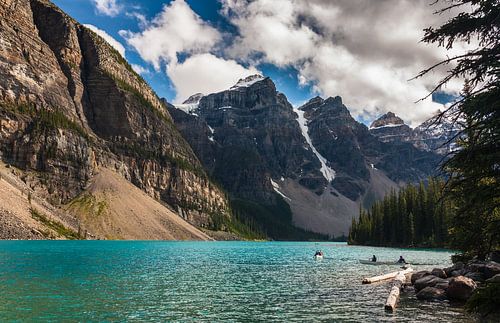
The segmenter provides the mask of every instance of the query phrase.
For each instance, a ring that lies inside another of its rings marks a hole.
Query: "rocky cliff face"
[[[401,141],[407,141],[411,138],[412,134],[412,130],[409,126],[405,124],[403,120],[390,111],[379,118],[372,122],[370,128],[370,132],[384,142],[390,142],[398,140]]]
[[[370,133],[374,135],[384,142],[407,142],[411,143],[417,148],[424,151],[431,151],[440,155],[445,155],[456,149],[456,136],[460,131],[460,127],[456,122],[446,115],[440,117],[439,113],[424,122],[420,125],[413,129],[404,123],[405,122],[390,111],[373,122],[370,127]]]
[[[274,206],[284,202],[290,206],[293,223],[301,228],[327,234],[340,234],[347,231],[350,221],[358,212],[360,204],[368,205],[402,183],[416,181],[431,174],[438,160],[436,155],[418,150],[408,143],[383,142],[369,132],[368,128],[353,119],[339,97],[324,99],[317,97],[295,110],[283,94],[277,92],[274,84],[270,79],[259,76],[252,76],[241,80],[229,90],[204,96],[169,109],[178,128],[191,145],[209,173],[227,190],[233,199],[241,199],[262,205]]]
[[[26,171],[25,178],[35,190],[48,197],[55,203],[66,203],[82,191],[99,167],[113,168],[149,195],[170,205],[192,224],[205,227],[213,225],[213,216],[229,216],[227,200],[223,192],[211,183],[196,156],[174,126],[165,105],[119,54],[101,38],[69,17],[47,0],[4,0],[0,4],[0,145],[4,160]]]
[[[227,190],[233,201],[238,201],[237,209],[243,202],[247,208],[251,203],[256,203],[268,209],[283,205],[283,199],[289,199],[282,194],[277,183],[290,179],[297,182],[299,186],[321,194],[328,183],[319,171],[321,164],[310,149],[297,124],[297,116],[284,95],[276,91],[274,83],[268,78],[253,76],[239,82],[229,90],[204,96],[194,106],[188,102],[169,109],[179,129],[189,142],[211,176]],[[289,213],[286,203],[281,211],[285,214]],[[284,225],[292,219],[283,219]],[[264,221],[271,220],[276,225],[273,219],[260,219]],[[280,234],[274,237],[283,238]]]
[[[395,183],[405,183],[417,181],[433,173],[439,160],[434,154],[421,151],[409,144],[395,141],[389,141],[381,140],[371,134],[367,127],[353,119],[349,111],[342,102],[340,97],[325,99],[315,98],[298,109],[305,112],[305,116],[308,121],[310,135],[313,143],[321,155],[325,157],[336,172],[332,185],[342,194],[352,200],[357,200],[364,197],[368,190],[373,175],[369,170],[381,171]],[[400,119],[392,115],[387,118],[381,126],[388,124],[402,124]]]

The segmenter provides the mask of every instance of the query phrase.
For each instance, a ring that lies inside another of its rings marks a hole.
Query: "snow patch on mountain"
[[[387,125],[375,126],[370,126],[369,128],[370,130],[375,129],[387,128],[394,127],[398,127],[407,125],[405,124],[385,124]]]
[[[330,183],[335,177],[335,171],[327,165],[327,161],[317,150],[314,146],[308,132],[307,120],[304,115],[305,111],[298,109],[294,109],[298,116],[297,121],[304,137],[307,143],[313,152],[319,160],[321,164],[321,171],[326,180]]]
[[[189,114],[197,116],[196,111],[197,111],[199,107],[199,103],[191,103],[189,104],[174,104],[175,107]]]
[[[272,178],[270,178],[271,185],[273,186],[274,191],[284,198],[290,201],[292,200],[280,191],[280,188],[278,183],[274,182]]]
[[[265,77],[259,74],[255,74],[239,80],[235,85],[230,88],[230,90],[235,90],[235,89],[248,87],[256,83],[265,79]]]

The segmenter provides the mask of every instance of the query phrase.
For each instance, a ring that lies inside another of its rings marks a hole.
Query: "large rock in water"
[[[465,265],[463,262],[458,262],[454,264],[453,265],[453,266],[445,268],[444,267],[445,274],[446,272],[447,277],[451,277],[453,272],[455,272],[464,269]]]
[[[423,277],[430,275],[432,274],[429,271],[425,270],[424,271],[420,271],[418,272],[412,273],[411,278],[411,284],[414,285],[416,281]]]
[[[446,299],[446,293],[444,290],[437,288],[428,286],[419,291],[416,295],[417,298],[421,300],[436,301],[441,301]]]
[[[3,160],[25,171],[24,180],[40,195],[57,204],[69,202],[83,190],[100,167],[112,168],[152,197],[168,204],[193,224],[206,227],[214,223],[214,215],[229,216],[229,208],[225,193],[210,181],[188,143],[183,139],[174,125],[165,105],[143,79],[131,67],[120,54],[102,38],[77,22],[47,0],[9,0],[0,2],[0,148]]]
[[[429,275],[421,278],[415,281],[414,286],[417,291],[419,291],[425,288],[426,287],[434,287],[438,284],[442,284],[446,283],[446,280],[435,276],[433,275]]]
[[[454,278],[450,280],[449,285],[446,291],[447,296],[451,299],[465,301],[470,298],[473,292],[477,287],[477,285],[472,279],[462,276],[454,277]]]
[[[434,268],[431,272],[431,274],[437,277],[445,279],[446,277],[447,279],[447,275],[446,272],[442,269],[438,268]]]
[[[495,276],[496,275],[500,274],[500,264],[499,264],[495,262],[488,262],[490,263],[486,264],[482,271],[483,274],[485,279],[488,279]]]

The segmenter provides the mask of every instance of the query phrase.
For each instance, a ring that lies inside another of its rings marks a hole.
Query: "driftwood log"
[[[400,274],[401,272],[404,276],[405,275],[412,272],[414,270],[410,267],[401,271],[397,271],[386,274],[368,278],[364,278],[362,281],[363,284],[369,284],[377,282],[394,278]]]
[[[406,277],[404,273],[399,271],[398,275],[394,279],[390,293],[387,299],[384,307],[386,311],[388,311],[393,312],[395,309],[399,300],[400,291],[402,287],[405,283],[406,281]]]

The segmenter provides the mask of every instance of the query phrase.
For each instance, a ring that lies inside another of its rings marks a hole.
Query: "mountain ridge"
[[[165,105],[143,79],[138,75],[118,52],[99,36],[74,20],[47,0],[10,0],[0,3],[0,13],[3,22],[0,26],[0,35],[3,41],[0,47],[0,148],[3,160],[19,169],[23,179],[36,194],[59,206],[66,204],[83,192],[100,167],[110,168],[153,198],[169,205],[188,222],[199,227],[212,228],[216,225],[222,226],[220,217],[230,221],[229,205],[224,192],[211,182],[193,151],[176,129]]]
[[[346,232],[352,218],[357,216],[359,205],[369,205],[392,189],[396,189],[404,183],[422,179],[432,173],[438,158],[431,153],[421,151],[406,143],[381,142],[378,138],[372,135],[367,127],[353,119],[340,97],[313,98],[300,107],[293,108],[284,94],[278,92],[271,78],[260,76],[249,81],[239,80],[240,84],[245,83],[244,87],[233,86],[226,90],[202,96],[196,108],[187,112],[170,105],[169,109],[176,125],[191,145],[209,173],[225,188],[233,199],[243,199],[270,205],[276,204],[278,200],[269,197],[275,192],[290,207],[292,223],[304,229],[331,235],[339,235]],[[235,151],[240,155],[247,154],[252,161],[243,172],[243,161],[237,157]],[[285,169],[280,166],[292,162],[294,167]],[[283,149],[284,145],[294,147],[293,152]],[[248,169],[254,169],[252,178],[248,177]],[[418,163],[412,162],[413,158],[419,159]],[[281,151],[276,155],[267,153]],[[240,191],[241,187],[246,187],[245,192]]]

